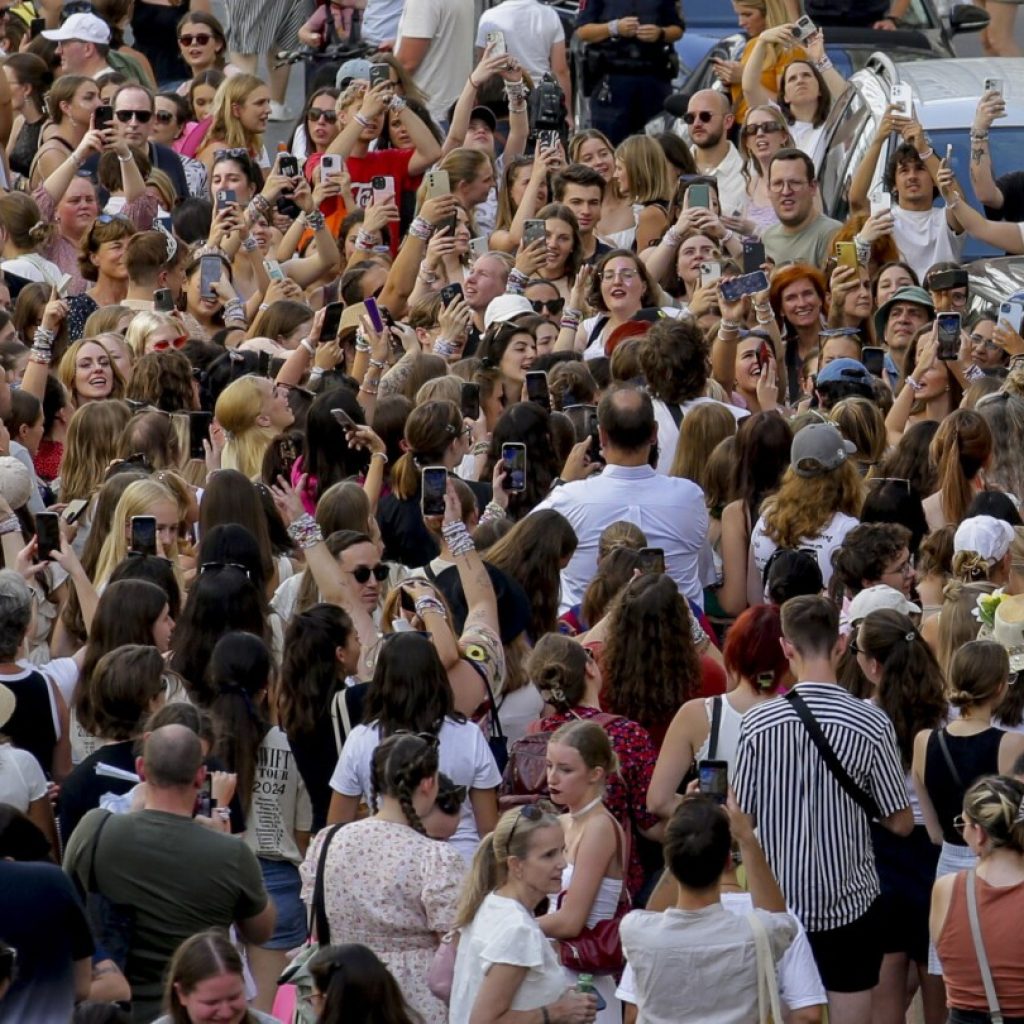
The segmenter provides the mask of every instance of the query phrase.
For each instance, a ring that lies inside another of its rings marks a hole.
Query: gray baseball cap
[[[844,438],[836,427],[830,423],[812,423],[799,430],[793,439],[791,447],[791,465],[795,473],[801,477],[810,478],[824,474],[838,468],[852,454],[856,451],[856,446]]]
[[[355,80],[364,80],[368,82],[370,77],[370,64],[368,60],[355,58],[344,62],[339,68],[336,75],[336,88],[344,89]]]

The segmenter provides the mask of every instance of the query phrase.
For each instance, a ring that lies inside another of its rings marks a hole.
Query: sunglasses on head
[[[358,583],[363,584],[367,583],[371,574],[377,582],[381,582],[387,579],[390,569],[387,563],[381,562],[372,567],[361,565],[352,570],[352,574]]]
[[[245,148],[238,147],[215,150],[214,155],[214,163],[224,160],[248,160],[249,154]]]
[[[750,137],[760,134],[765,134],[767,135],[781,133],[784,131],[784,127],[776,122],[767,122],[763,123],[754,123],[743,126],[743,136]]]
[[[213,37],[212,34],[199,32],[194,34],[183,34],[178,37],[179,43],[186,47],[192,46],[194,42],[196,45],[203,46],[207,45]]]
[[[560,297],[553,300],[530,300],[530,303],[535,313],[542,314],[545,310],[552,315],[558,316],[563,311],[565,300]]]
[[[149,123],[153,116],[153,112],[148,110],[121,110],[115,112],[115,116],[120,123],[127,124],[134,118],[139,124],[145,124]]]
[[[311,108],[307,114],[307,119],[311,121],[324,121],[329,124],[335,124],[339,118],[336,111],[331,109]]]
[[[510,832],[506,846],[507,849],[511,848],[512,841],[516,831],[520,823],[523,819],[533,822],[539,821],[543,817],[544,811],[536,804],[527,804],[519,808],[519,812]]]
[[[230,562],[210,562],[208,563],[203,563],[200,568],[200,574],[211,571],[229,568],[242,572],[247,578],[251,579],[251,574],[248,568],[240,563]]]
[[[131,227],[133,232],[136,230],[134,224],[124,216],[119,214],[112,214],[102,213],[96,217],[95,223],[105,225],[117,222],[121,222]]]
[[[707,123],[711,121],[715,115],[712,111],[700,111],[698,112],[686,112],[683,116],[684,122],[688,125],[693,125],[695,121],[700,120],[701,123]]]

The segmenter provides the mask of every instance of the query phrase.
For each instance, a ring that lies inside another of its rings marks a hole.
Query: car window
[[[837,126],[828,143],[827,154],[823,165],[819,172],[819,179],[825,214],[841,221],[847,218],[849,206],[848,200],[849,182],[853,171],[870,141],[873,131],[870,108],[855,89],[849,89],[840,102],[846,104],[846,108],[834,111],[829,120]]]

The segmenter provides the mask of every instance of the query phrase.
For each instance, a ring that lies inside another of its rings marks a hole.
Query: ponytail
[[[942,421],[930,444],[928,453],[938,469],[938,483],[943,514],[948,521],[955,524],[963,519],[973,497],[972,481],[984,467],[992,453],[992,435],[987,421],[978,413],[972,410],[956,409]]]

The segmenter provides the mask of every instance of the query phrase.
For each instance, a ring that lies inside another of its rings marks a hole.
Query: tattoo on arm
[[[979,147],[973,147],[971,150],[971,160],[972,164],[980,164],[983,158],[987,155],[984,149]]]

